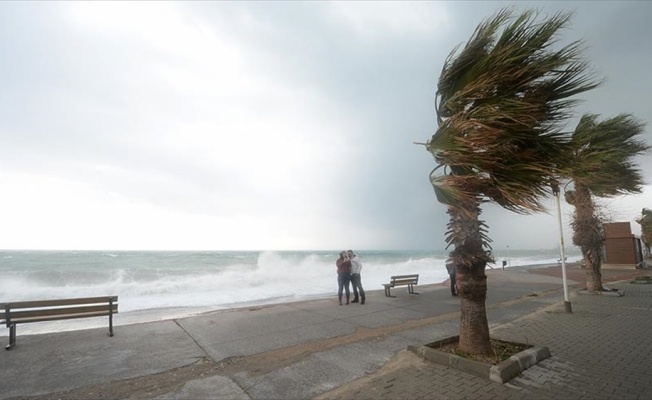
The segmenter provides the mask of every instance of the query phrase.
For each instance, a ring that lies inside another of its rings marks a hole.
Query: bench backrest
[[[406,275],[392,276],[391,279],[391,283],[394,285],[419,284],[418,283],[419,274],[409,274],[411,275]]]
[[[110,315],[118,312],[118,296],[103,296],[101,297],[75,298],[67,299],[25,301],[5,303],[0,303],[0,323],[4,323],[8,326],[13,323],[19,323],[36,322]]]

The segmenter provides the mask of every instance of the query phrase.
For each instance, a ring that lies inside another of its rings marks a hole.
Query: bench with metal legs
[[[397,297],[391,295],[391,288],[399,286],[407,286],[409,294],[420,294],[414,291],[414,286],[418,284],[419,274],[409,274],[411,275],[406,275],[392,276],[389,283],[383,284],[385,291],[386,297]]]
[[[15,346],[16,342],[16,325],[19,324],[59,320],[107,316],[109,317],[109,336],[113,336],[113,314],[118,313],[118,296],[104,296],[100,297],[76,298],[49,300],[42,300],[13,302],[0,304],[0,323],[5,324],[9,330],[9,343],[4,349],[9,350]]]

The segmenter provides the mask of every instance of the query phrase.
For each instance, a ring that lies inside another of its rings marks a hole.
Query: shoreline
[[[159,322],[212,314],[240,311],[246,309],[258,309],[272,307],[277,305],[301,303],[318,300],[324,300],[336,297],[336,290],[331,293],[327,293],[299,296],[288,296],[219,305],[205,306],[173,307],[164,307],[136,310],[115,314],[113,323],[114,327]],[[102,328],[106,327],[107,323],[104,317],[26,324],[20,326],[21,334],[26,335],[41,335],[53,333]],[[504,268],[506,270],[530,272],[542,275],[561,278],[561,264],[541,263],[542,264],[521,265]],[[577,285],[584,280],[577,280],[577,272],[572,274],[576,279],[571,279],[571,270],[579,270],[583,274],[578,262],[567,263],[567,277],[571,285]],[[422,288],[439,287],[448,287],[449,279],[438,282],[417,285]],[[490,275],[502,272],[502,267],[494,268],[488,268],[484,272]],[[0,337],[8,337],[9,329],[0,329]],[[367,293],[382,293],[384,289],[366,289]]]

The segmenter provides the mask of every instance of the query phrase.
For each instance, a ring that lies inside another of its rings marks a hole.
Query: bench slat
[[[84,318],[106,316],[110,315],[108,311],[101,312],[86,313],[76,314],[59,315],[51,316],[45,316],[28,318],[24,318],[14,319],[12,316],[12,323],[17,324],[24,323],[41,322],[59,320],[69,319]],[[114,314],[118,312],[116,311]]]
[[[418,280],[419,274],[411,274],[409,275],[405,275],[391,276],[391,279],[396,279],[413,278],[417,278]]]
[[[7,306],[12,309],[17,308],[26,308],[49,307],[56,306],[77,305],[84,304],[107,303],[112,299],[116,303],[118,296],[104,296],[102,297],[74,298],[68,299],[42,300],[27,301],[4,303],[0,303],[0,308],[4,310]]]
[[[74,314],[79,314],[101,312],[109,313],[109,304],[99,305],[61,308],[56,308],[36,309],[16,311],[11,310],[10,313],[11,320],[17,322],[22,318],[30,318],[34,317],[63,315]],[[6,320],[6,313],[4,310],[0,312],[0,319]],[[113,313],[117,313],[118,304],[114,303],[112,307]]]
[[[402,286],[407,285],[414,284],[417,282],[414,280],[402,279],[404,280],[398,280],[392,281],[392,285],[395,286]]]

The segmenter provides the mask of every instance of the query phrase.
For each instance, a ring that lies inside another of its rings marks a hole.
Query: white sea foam
[[[337,252],[265,252],[0,252],[0,272],[4,278],[0,289],[0,302],[105,295],[118,295],[120,312],[115,319],[116,324],[171,318],[201,312],[254,304],[267,304],[313,298],[335,297],[337,289],[337,277],[335,263]],[[382,290],[382,285],[393,275],[419,273],[421,284],[440,283],[448,278],[445,268],[446,252],[359,252],[363,264],[362,282],[366,290]],[[22,333],[65,330],[107,325],[102,318],[90,320],[65,321],[29,325],[20,329]],[[553,250],[544,253],[530,252],[510,257],[510,265],[556,264],[558,258]],[[497,258],[493,268],[500,268],[503,258]]]

